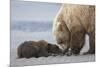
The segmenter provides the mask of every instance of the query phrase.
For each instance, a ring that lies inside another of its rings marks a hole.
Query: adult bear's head
[[[53,28],[53,33],[56,40],[57,44],[61,50],[62,49],[64,51],[68,50],[70,46],[70,39],[71,41],[70,37],[71,39],[71,34],[68,28],[64,22],[60,23],[62,22],[57,22],[56,20],[57,23],[54,29]]]

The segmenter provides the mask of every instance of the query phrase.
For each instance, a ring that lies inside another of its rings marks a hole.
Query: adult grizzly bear
[[[21,58],[26,57],[24,58],[36,57],[37,58],[42,56],[46,57],[52,55],[53,54],[57,54],[61,53],[61,51],[57,45],[55,45],[45,42],[47,41],[42,40],[38,41],[37,42],[35,41],[26,41],[19,46],[18,48],[18,52],[16,53],[18,53],[18,57]]]
[[[80,52],[80,51],[84,45],[85,38],[85,34],[88,34],[89,36],[90,47],[88,51],[89,52],[84,53],[87,54],[94,54],[95,52],[95,6],[93,5],[75,5],[63,4],[55,18],[53,25],[53,33],[54,37],[57,42],[58,46],[59,44],[61,48],[66,52],[70,50],[71,52],[71,53],[75,54],[79,54]]]

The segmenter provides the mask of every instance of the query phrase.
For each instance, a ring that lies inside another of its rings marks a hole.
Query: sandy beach
[[[65,56],[67,55],[61,56],[59,55],[57,56],[42,57],[36,58],[33,57],[28,59],[24,58],[20,59],[17,58],[17,54],[15,50],[12,50],[11,53],[11,67],[25,66],[30,66],[39,65],[52,64],[56,64],[67,63],[65,64],[70,63],[74,63],[87,62],[94,62],[95,60],[95,55],[86,55],[72,56]]]

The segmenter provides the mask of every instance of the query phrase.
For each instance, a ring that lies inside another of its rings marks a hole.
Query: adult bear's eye
[[[64,41],[59,41],[58,44],[62,44],[63,42]]]
[[[59,44],[63,44],[66,43],[66,40],[61,40],[57,43]]]

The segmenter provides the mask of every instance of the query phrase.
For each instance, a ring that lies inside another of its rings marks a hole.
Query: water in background
[[[51,43],[55,43],[53,38],[52,31],[52,21],[48,22],[50,21],[46,22],[41,22],[37,21],[39,22],[35,21],[27,21],[29,22],[25,21],[12,21],[11,24],[11,48],[15,48],[23,42],[25,41],[34,40],[36,41],[41,40],[45,40]]]

